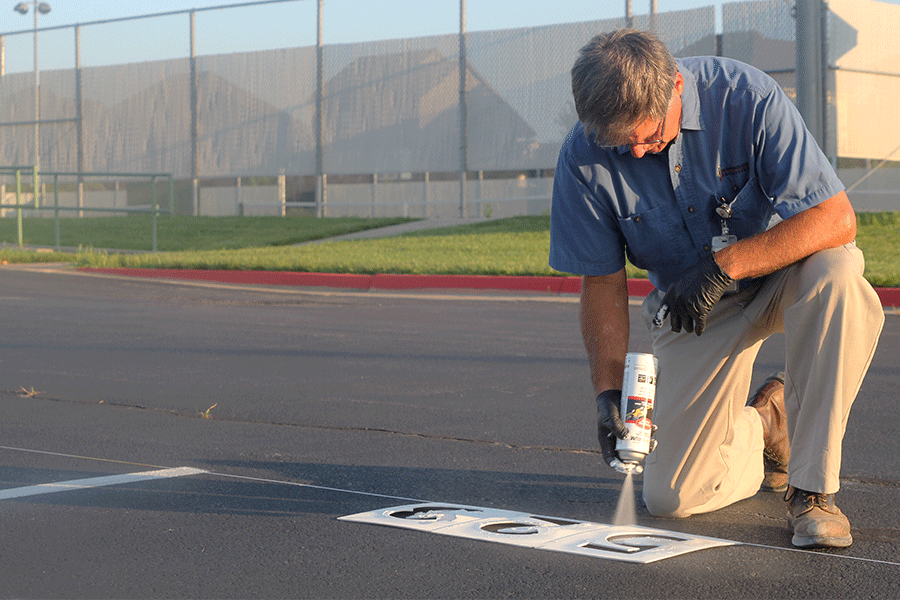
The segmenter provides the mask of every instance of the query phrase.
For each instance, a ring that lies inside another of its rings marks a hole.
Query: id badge
[[[720,236],[713,236],[711,243],[712,252],[716,252],[737,242],[737,237],[733,235],[722,235]],[[728,292],[734,292],[738,291],[738,282],[735,280],[723,291]]]
[[[733,235],[723,235],[719,236],[713,236],[711,243],[712,252],[716,252],[729,246],[737,242],[737,237]]]

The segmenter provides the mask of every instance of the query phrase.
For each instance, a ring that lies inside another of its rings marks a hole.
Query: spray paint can
[[[621,402],[621,418],[628,431],[626,438],[617,440],[616,449],[621,461],[625,463],[639,464],[650,450],[653,405],[655,398],[658,360],[654,355],[646,353],[626,353]]]

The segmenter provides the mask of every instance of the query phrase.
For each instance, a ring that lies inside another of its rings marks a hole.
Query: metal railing
[[[158,226],[157,222],[159,214],[174,214],[174,179],[171,173],[60,172],[39,172],[37,166],[9,166],[0,168],[0,175],[15,175],[15,189],[16,204],[1,204],[2,209],[17,209],[17,241],[20,248],[24,246],[23,210],[53,211],[55,238],[55,249],[60,251],[60,211],[84,212],[135,213],[151,215],[151,245],[153,253],[158,251],[157,234]],[[149,207],[139,206],[114,207],[60,206],[59,199],[60,177],[77,177],[79,187],[83,185],[84,178],[93,177],[109,179],[141,178],[150,180],[151,200]],[[42,203],[40,177],[53,177],[53,206],[48,206]],[[30,173],[32,178],[33,202],[22,202],[22,172]],[[157,185],[158,179],[166,179],[168,186],[168,208],[164,210],[159,207]]]

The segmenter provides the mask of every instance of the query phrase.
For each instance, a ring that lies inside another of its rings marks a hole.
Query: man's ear
[[[684,77],[680,72],[676,71],[675,78],[675,90],[680,96],[684,89]]]

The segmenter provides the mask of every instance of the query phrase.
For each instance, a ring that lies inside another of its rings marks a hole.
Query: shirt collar
[[[682,104],[681,128],[689,130],[700,130],[704,129],[700,114],[700,106],[699,95],[696,76],[688,69],[680,66],[679,71],[682,75],[684,79],[684,87],[681,98]]]

